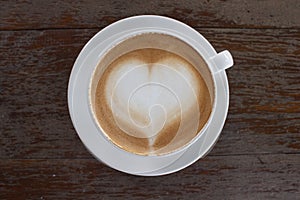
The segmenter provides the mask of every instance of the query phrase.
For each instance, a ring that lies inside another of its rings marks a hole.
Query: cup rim
[[[216,106],[216,96],[217,91],[215,77],[212,68],[211,64],[208,59],[203,57],[202,52],[199,52],[199,50],[193,46],[193,44],[187,41],[187,39],[173,32],[168,32],[168,30],[162,30],[157,28],[155,29],[146,29],[135,31],[135,30],[126,34],[122,34],[122,36],[113,41],[108,47],[106,47],[104,52],[99,57],[98,63],[94,66],[93,73],[91,74],[89,86],[88,90],[89,106],[90,115],[98,129],[107,141],[121,150],[134,155],[149,157],[153,156],[153,157],[169,155],[181,151],[183,151],[193,144],[200,136],[202,134],[206,131],[212,119],[215,112]],[[120,147],[111,140],[105,132],[101,126],[100,122],[96,118],[92,103],[92,93],[91,95],[92,84],[97,68],[102,59],[115,47],[121,43],[126,40],[134,37],[141,34],[146,34],[149,33],[153,33],[164,34],[172,36],[178,39],[195,50],[203,59],[209,71],[213,84],[212,104],[212,108],[208,118],[205,123],[203,127],[197,133],[193,138],[183,145],[171,151],[166,153],[157,154],[151,155],[153,154],[144,155],[133,152],[128,151]]]

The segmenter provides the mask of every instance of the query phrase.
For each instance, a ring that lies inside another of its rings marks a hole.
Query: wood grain
[[[223,27],[262,28],[300,28],[300,0],[294,0],[285,1],[279,0],[266,0],[262,1],[256,0],[251,1],[241,0],[223,1],[225,0],[211,0],[199,1],[195,0],[183,1],[176,1],[168,0],[164,1],[156,0],[141,1],[137,0],[129,1],[111,1],[107,0],[99,1],[92,0],[84,1],[58,1],[54,0],[44,1],[37,0],[29,1],[1,1],[0,6],[1,10],[0,15],[0,30],[38,29],[69,28],[101,28],[109,24],[122,18],[135,15],[148,14],[165,15],[182,21],[194,27],[214,27],[219,28]]]
[[[73,128],[67,109],[67,92],[68,78],[74,61],[83,46],[98,30],[92,29],[74,30],[17,31],[9,32],[0,32],[0,78],[1,90],[0,99],[1,103],[0,107],[1,119],[0,128],[1,132],[0,149],[0,158],[4,159],[9,158],[19,159],[26,158],[36,159],[83,158],[91,158],[90,154],[86,151]],[[283,153],[300,153],[300,81],[299,67],[300,31],[296,29],[285,30],[227,29],[198,29],[203,35],[211,41],[218,51],[225,49],[231,50],[235,60],[235,66],[228,70],[230,89],[230,106],[228,118],[220,139],[210,155],[241,155]]]
[[[217,152],[226,154],[245,153],[298,152],[300,148],[300,73],[299,58],[300,60],[300,32],[296,30],[224,30],[224,29],[216,33],[213,29],[207,33],[203,32],[204,36],[208,38],[218,50],[229,49],[233,54],[235,61],[235,66],[231,69],[227,71],[230,87],[230,106],[228,118],[219,144],[233,145],[238,149],[237,152],[228,152],[224,146],[214,149]],[[285,149],[286,145],[290,150]],[[222,143],[223,139],[227,140]]]
[[[92,159],[34,160],[3,160],[0,164],[1,173],[0,174],[0,198],[5,199],[120,199],[128,198],[131,199],[296,199],[300,196],[299,165],[299,155],[272,155],[246,156],[223,156],[213,157],[209,156],[188,168],[174,174],[160,177],[134,177],[111,169]]]
[[[11,0],[0,2],[0,199],[235,199],[299,199],[300,193],[300,29],[300,0],[283,1],[279,0],[233,0],[229,1],[221,0],[186,0],[110,1],[106,0],[66,1]],[[85,148],[75,132],[69,116],[67,104],[67,94],[68,78],[77,55],[88,40],[102,28],[122,18],[141,14],[149,14],[164,15],[177,19],[194,27],[208,39],[219,52],[227,48],[233,54],[235,66],[227,71],[230,88],[230,106],[227,120],[218,143],[208,155],[191,166],[175,174],[159,177],[136,177],[116,171],[98,162]]]

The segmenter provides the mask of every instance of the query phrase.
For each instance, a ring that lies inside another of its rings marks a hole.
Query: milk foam
[[[164,58],[153,63],[145,63],[145,61],[134,58],[130,59],[128,55],[127,59],[114,65],[115,69],[111,73],[107,81],[106,96],[106,100],[109,104],[115,120],[121,130],[132,136],[139,138],[151,138],[156,135],[162,130],[164,126],[169,124],[178,118],[183,122],[188,119],[186,114],[193,106],[194,123],[194,130],[190,130],[193,132],[197,131],[200,114],[199,110],[197,97],[199,89],[197,85],[197,78],[188,69],[190,64],[182,60],[175,57]],[[184,126],[185,122],[180,125]]]

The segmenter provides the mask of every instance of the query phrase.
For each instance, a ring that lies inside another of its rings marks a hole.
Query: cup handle
[[[225,50],[210,58],[210,61],[214,63],[215,65],[214,72],[212,73],[217,73],[221,71],[223,71],[233,66],[234,63],[233,60],[231,53],[227,50]]]

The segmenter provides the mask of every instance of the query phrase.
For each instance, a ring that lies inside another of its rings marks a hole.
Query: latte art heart
[[[174,59],[170,60],[166,59],[157,61],[157,63],[149,63],[145,64],[133,59],[129,61],[125,60],[116,64],[116,68],[109,77],[110,83],[106,90],[106,99],[109,103],[115,120],[120,129],[132,136],[139,138],[150,138],[155,139],[155,135],[159,134],[163,127],[172,124],[178,117],[180,122],[185,120],[190,107],[194,107],[193,112],[195,124],[193,131],[197,131],[200,111],[199,113],[198,105],[197,94],[192,85],[196,85],[197,81],[189,72],[185,71],[185,63],[178,59]],[[179,124],[184,126],[184,123]]]
[[[144,155],[155,154],[159,154],[173,151],[186,144],[196,136],[207,120],[211,111],[212,105],[209,92],[204,80],[192,64],[180,56],[164,50],[151,48],[145,48],[129,52],[119,57],[108,66],[99,80],[96,90],[95,97],[95,113],[99,123],[109,139],[118,146],[128,151]]]

